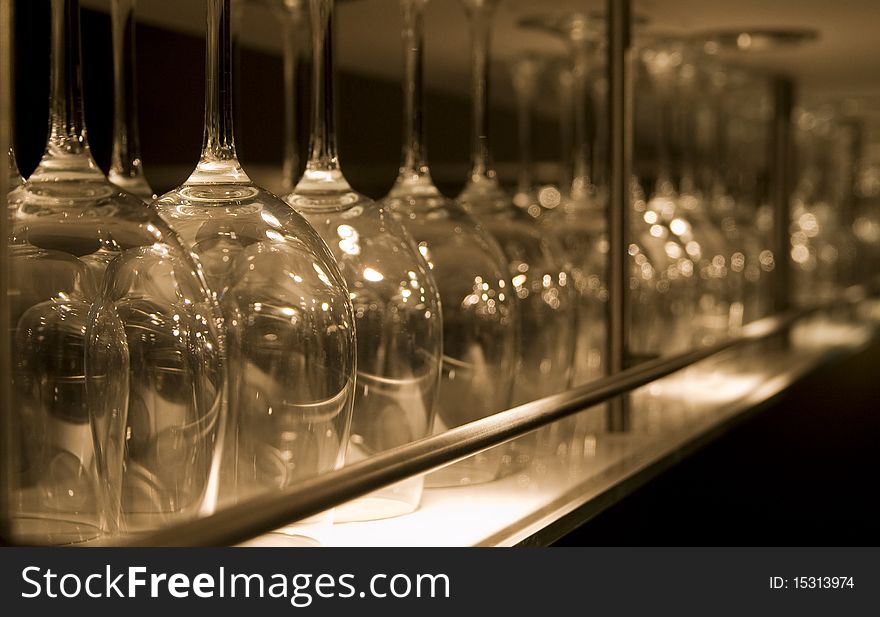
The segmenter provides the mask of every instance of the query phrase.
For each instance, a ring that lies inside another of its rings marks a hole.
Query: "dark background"
[[[788,391],[776,404],[746,421],[732,431],[623,500],[560,541],[559,546],[811,546],[823,545],[880,546],[880,379],[880,343],[875,343],[869,350],[812,375]]]
[[[197,161],[201,147],[204,104],[204,39],[139,23],[136,34],[136,58],[142,150],[145,173],[160,193],[173,187],[184,180]],[[342,164],[353,187],[375,198],[384,195],[393,183],[400,161],[402,95],[400,82],[373,80],[339,70],[337,80],[338,129]],[[25,177],[33,170],[43,152],[47,131],[49,82],[50,18],[48,1],[15,0],[15,140],[19,165]],[[283,102],[281,57],[245,48],[238,51],[236,133],[239,154],[245,169],[250,164],[281,165]],[[113,86],[110,15],[83,9],[81,22],[85,108],[89,139],[96,161],[106,171],[109,166],[112,131]],[[468,98],[430,91],[426,95],[427,140],[432,164],[445,170],[434,177],[443,190],[454,196],[463,185],[468,169],[470,134],[470,104]],[[516,157],[515,117],[511,104],[492,109],[493,150],[497,161],[513,161]],[[536,128],[536,159],[558,159],[558,129],[554,121],[543,120]],[[304,64],[299,72],[298,116],[301,154],[306,150],[308,125],[308,67]],[[166,169],[157,175],[156,169],[180,166],[169,176]]]

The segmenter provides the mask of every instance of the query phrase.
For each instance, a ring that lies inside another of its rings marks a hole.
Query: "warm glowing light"
[[[677,235],[682,235],[688,231],[689,226],[687,222],[680,218],[676,218],[671,221],[670,226],[671,231]]]
[[[376,269],[367,266],[364,270],[363,275],[366,280],[373,282],[378,282],[384,280],[384,275]]]
[[[337,228],[337,234],[340,239],[338,245],[343,252],[350,255],[359,255],[361,251],[359,243],[359,234],[354,228],[348,225],[339,225]]]

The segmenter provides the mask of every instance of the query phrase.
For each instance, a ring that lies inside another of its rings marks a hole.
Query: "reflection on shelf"
[[[629,399],[633,430],[625,433],[606,433],[596,429],[603,426],[604,405],[591,408],[544,429],[542,454],[527,469],[494,482],[473,486],[426,489],[420,510],[403,516],[364,523],[337,523],[320,537],[322,546],[462,546],[552,542],[556,537],[553,524],[572,514],[576,526],[638,484],[638,475],[658,473],[669,458],[676,456],[774,396],[839,353],[851,353],[871,342],[878,315],[862,308],[859,321],[847,315],[813,317],[795,326],[787,339],[775,337],[713,357],[634,391]],[[278,545],[274,533],[255,540],[259,546]],[[547,447],[547,434],[556,442]]]

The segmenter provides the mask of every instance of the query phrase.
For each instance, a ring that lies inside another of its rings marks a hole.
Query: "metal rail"
[[[740,336],[674,356],[654,360],[572,390],[519,406],[378,455],[344,468],[219,511],[215,514],[143,536],[118,538],[118,543],[133,546],[212,546],[237,544],[277,529],[406,478],[426,472],[473,455],[595,405],[605,402],[727,350],[759,341],[787,331],[794,323],[818,311],[858,302],[867,296],[863,287],[850,288],[841,298],[830,303],[794,310],[755,322],[745,327]]]

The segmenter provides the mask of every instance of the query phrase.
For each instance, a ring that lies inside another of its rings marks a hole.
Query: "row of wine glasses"
[[[764,155],[769,128],[767,84],[757,76],[723,64],[707,50],[701,38],[655,35],[637,18],[634,71],[636,82],[635,139],[640,151],[653,154],[638,159],[632,183],[629,244],[631,317],[630,362],[716,341],[768,312],[770,275],[774,267],[767,189],[767,167]],[[517,189],[524,208],[551,230],[566,254],[566,265],[579,295],[578,348],[575,358],[575,383],[582,383],[602,374],[604,306],[608,293],[605,278],[607,189],[603,175],[607,149],[604,61],[604,22],[601,16],[572,13],[547,13],[522,17],[520,27],[548,32],[566,42],[567,61],[526,54],[510,62],[514,85],[520,101],[521,147],[528,148],[529,114],[537,84],[553,84],[544,90],[561,100],[558,115],[563,134],[562,170],[555,183],[535,184],[530,171],[521,171]],[[530,156],[524,151],[520,167],[530,166]]]
[[[400,0],[404,65],[403,149],[398,176],[388,195],[377,202],[353,190],[343,173],[337,148],[334,94],[334,0],[273,1],[285,30],[285,157],[281,197],[253,183],[239,161],[234,140],[233,1],[207,0],[205,119],[202,154],[184,184],[158,197],[146,181],[140,156],[133,66],[135,0],[113,0],[112,11],[115,98],[113,158],[108,178],[90,154],[84,120],[78,0],[52,0],[51,125],[44,156],[35,172],[24,182],[10,157],[9,240],[15,409],[12,450],[5,455],[14,483],[9,505],[15,538],[32,543],[81,543],[120,533],[141,533],[299,482],[339,467],[600,377],[606,372],[607,222],[604,23],[600,15],[548,12],[524,15],[519,25],[563,42],[563,57],[524,53],[508,63],[517,96],[521,158],[515,191],[503,186],[493,165],[489,126],[491,23],[501,0],[459,0],[470,24],[472,111],[471,168],[458,198],[446,197],[435,187],[428,162],[423,109],[424,0]],[[721,63],[701,42],[638,32],[636,142],[653,144],[652,164],[635,170],[629,216],[631,362],[716,341],[768,311],[768,281],[776,260],[770,243],[764,150],[769,116],[766,87],[757,76]],[[418,509],[424,486],[475,485],[518,473],[543,456],[558,456],[572,439],[603,432],[602,415],[593,413],[456,463],[422,478],[408,479],[337,509],[336,520],[344,522],[401,515]],[[813,179],[830,170],[819,128],[803,133],[816,155],[800,190],[792,236],[792,259],[802,246],[822,264],[841,246],[841,234],[811,234],[811,220],[832,227],[822,208],[836,201],[828,181]],[[295,122],[297,48],[306,22],[311,50],[311,130],[305,170],[298,174]],[[537,177],[530,144],[532,116],[545,109],[558,110],[562,148],[556,178]],[[300,523],[282,531],[288,537],[311,533]],[[819,272],[816,285],[832,280]]]

